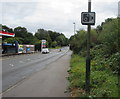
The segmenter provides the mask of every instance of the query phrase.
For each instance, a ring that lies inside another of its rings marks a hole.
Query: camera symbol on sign
[[[81,15],[81,23],[84,25],[95,25],[95,12],[82,12]]]
[[[83,20],[84,22],[88,22],[93,20],[93,16],[92,16],[89,14],[84,14],[83,16]]]

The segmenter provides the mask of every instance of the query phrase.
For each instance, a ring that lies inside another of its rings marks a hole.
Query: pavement
[[[11,88],[5,92],[4,92],[2,96],[5,97],[70,97],[70,94],[69,93],[65,93],[65,92],[67,88],[69,83],[68,82],[66,78],[67,76],[68,78],[68,74],[67,71],[70,65],[70,60],[72,52],[70,51],[69,50],[66,54],[54,62],[46,66],[45,68],[40,71],[39,71],[36,73],[25,79],[21,82]]]

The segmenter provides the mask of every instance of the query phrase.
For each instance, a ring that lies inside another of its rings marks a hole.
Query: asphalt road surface
[[[68,47],[64,47],[60,53],[59,50],[51,50],[49,54],[41,54],[40,52],[32,54],[22,55],[11,56],[7,57],[3,57],[2,60],[2,91],[4,92],[19,82],[23,80],[33,74],[45,68],[49,64],[54,62],[62,56],[67,53],[69,49]]]
[[[60,98],[67,97],[64,99],[70,99],[70,93],[66,93],[66,89],[68,88],[69,83],[66,78],[67,76],[68,78],[68,74],[67,71],[69,68],[70,64],[70,60],[72,52],[69,49],[69,51],[65,53],[65,54],[61,56],[53,62],[52,62],[49,64],[45,66],[44,67],[44,68],[35,73],[18,83],[3,93],[2,97],[62,97]]]

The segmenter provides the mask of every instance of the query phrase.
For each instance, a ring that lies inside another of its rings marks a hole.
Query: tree
[[[102,30],[102,26],[98,25],[96,28],[96,32],[99,34]]]
[[[13,33],[14,33],[13,29],[6,26],[7,25],[2,25],[2,31]]]
[[[72,49],[74,53],[79,53],[83,51],[84,49],[85,51],[86,45],[86,31],[84,30],[80,30],[76,32],[78,33],[76,34],[70,38],[69,43],[70,41],[70,49]]]
[[[54,31],[54,32],[49,30],[49,31],[42,29],[38,29],[36,33],[35,34],[34,36],[32,33],[31,33],[27,31],[27,28],[19,26],[13,29],[8,27],[5,25],[0,24],[1,29],[0,27],[0,29],[3,31],[14,33],[15,33],[15,37],[14,38],[4,37],[3,36],[3,40],[8,42],[11,43],[15,41],[13,40],[19,40],[17,41],[21,44],[38,44],[39,41],[44,39],[47,40],[47,46],[49,47],[59,46],[57,45],[62,46],[68,45],[68,40],[65,36],[64,34],[60,33]]]
[[[14,33],[13,29],[8,27],[9,26],[3,25],[1,23],[0,28],[1,28],[0,31],[9,32],[10,33]],[[3,36],[2,39],[3,41],[7,38],[9,37]]]
[[[62,34],[56,38],[57,44],[60,46],[65,46],[65,42],[66,40],[65,36]]]
[[[23,39],[19,37],[16,37],[12,38],[7,38],[2,42],[13,43],[16,41],[18,41],[19,44],[22,44],[23,43]]]
[[[120,51],[120,47],[119,44],[120,46],[120,41],[118,40],[120,36],[120,33],[118,31],[120,27],[118,25],[118,19],[108,19],[110,18],[106,19],[105,23],[103,24],[105,25],[102,25],[103,30],[101,32],[98,39],[100,43],[101,42],[103,44],[104,44],[105,51],[104,49],[105,53],[106,53],[110,55],[113,55],[111,54],[118,52],[116,51]]]
[[[48,41],[48,44],[50,48],[51,46],[53,46],[53,44],[55,44],[55,42],[57,42],[58,46],[65,46],[65,45],[68,45],[68,39],[64,36],[64,34],[61,33],[61,34],[60,33],[54,32],[53,31],[50,31],[51,30],[48,31],[43,29],[38,29],[38,31],[35,33],[35,37],[38,38],[40,40],[44,39]],[[53,43],[54,42],[54,43]]]
[[[46,41],[49,37],[49,35],[47,31],[43,29],[38,29],[36,33],[35,34],[36,37],[40,40],[45,39]]]
[[[20,37],[24,39],[26,36],[27,38],[27,29],[24,27],[17,27],[14,29],[15,37]]]
[[[49,34],[48,31],[47,31],[43,29],[38,29],[36,33],[35,32],[35,37],[39,39],[40,40],[47,40],[48,42],[48,46],[50,47],[51,46],[51,42],[52,42]]]
[[[34,44],[34,41],[32,40],[35,40],[33,34],[27,31],[28,30],[24,27],[17,27],[14,29],[15,37],[19,37],[23,39],[23,42],[21,43],[26,44]]]
[[[53,41],[51,45],[52,45],[53,49],[54,48],[57,46],[57,42],[55,41]]]

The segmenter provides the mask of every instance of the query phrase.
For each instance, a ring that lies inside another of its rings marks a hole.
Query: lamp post
[[[74,36],[75,34],[75,22],[73,22],[74,26]]]

